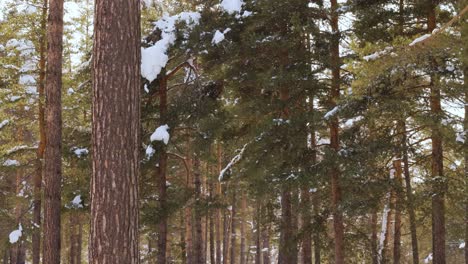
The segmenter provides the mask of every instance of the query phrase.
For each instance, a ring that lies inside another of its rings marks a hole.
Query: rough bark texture
[[[270,256],[270,229],[269,224],[268,224],[264,226],[264,227],[261,234],[262,240],[262,249],[267,249],[261,253],[263,253],[263,264],[269,264],[271,263]],[[259,236],[260,238],[260,233]]]
[[[344,264],[344,234],[343,215],[340,206],[342,198],[340,182],[340,172],[337,165],[330,169],[331,190],[333,222],[334,238],[334,246],[335,264]],[[340,59],[339,48],[340,38],[338,22],[338,10],[339,6],[336,0],[331,0],[331,26],[333,34],[330,47],[331,63],[332,79],[330,95],[330,108],[334,108],[340,95]],[[330,146],[335,152],[339,152],[339,125],[338,118],[332,117],[329,124],[330,134]]]
[[[465,198],[465,239],[464,237],[465,245],[464,253],[465,257],[465,263],[468,264],[468,247],[466,244],[468,241],[468,142],[467,138],[468,124],[468,104],[465,103],[464,109],[465,113],[464,119],[464,123],[465,141],[463,147],[464,153],[464,164]],[[465,44],[463,51],[463,62],[464,82],[463,86],[465,99],[465,102],[468,102],[468,49]],[[461,21],[462,29],[462,43],[466,43],[468,39],[468,19],[466,15]],[[467,0],[462,1],[460,8],[464,8],[468,4]]]
[[[63,22],[63,0],[50,0],[49,5],[49,11],[47,31],[47,40],[48,44],[47,55],[47,73],[45,91],[46,98],[45,107],[47,140],[45,149],[44,192],[44,233],[43,262],[49,264],[59,264],[60,260],[61,238],[60,234],[61,226],[60,218],[61,200],[61,188],[62,168],[61,164],[62,132],[61,98],[62,78]]]
[[[185,235],[186,243],[185,241],[186,259],[186,264],[193,264],[193,252],[192,217],[192,208],[190,204],[185,207]],[[189,138],[188,142],[187,155],[187,164],[189,171],[187,174],[186,185],[188,189],[193,189],[193,161],[192,157],[191,142]]]
[[[93,170],[91,189],[91,230],[89,250],[89,264],[132,264],[139,263],[138,234],[138,214],[139,210],[138,199],[139,158],[140,100],[140,0],[96,0],[95,5],[94,47],[93,54]]]
[[[445,245],[445,207],[444,202],[446,184],[443,171],[443,154],[442,137],[440,129],[440,124],[442,116],[441,99],[441,94],[438,79],[439,77],[434,74],[431,74],[430,97],[430,107],[432,115],[434,119],[434,123],[431,127],[431,131],[432,151],[431,155],[432,161],[432,168],[431,173],[433,184],[432,207],[432,229],[433,263],[446,264]],[[434,3],[431,3],[428,12],[428,23],[427,21],[428,32],[431,33],[436,27],[436,7]],[[436,69],[437,67],[434,62],[433,68]]]

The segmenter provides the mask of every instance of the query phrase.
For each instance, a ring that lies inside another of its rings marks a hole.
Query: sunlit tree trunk
[[[141,60],[140,13],[140,0],[96,0],[95,5],[93,64],[93,136],[92,140],[93,154],[93,169],[91,185],[91,229],[89,249],[89,264],[139,264],[139,205],[138,186],[140,167],[139,151],[140,147],[140,64]]]
[[[44,190],[44,228],[43,263],[52,264],[59,264],[61,259],[60,255],[61,245],[61,188],[62,168],[61,164],[62,136],[61,90],[62,88],[62,62],[63,40],[63,0],[50,0],[47,30],[47,57],[45,95],[46,140],[45,151]]]

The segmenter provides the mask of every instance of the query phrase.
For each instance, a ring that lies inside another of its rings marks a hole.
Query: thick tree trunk
[[[140,165],[139,153],[140,143],[140,54],[140,2],[136,0],[125,1],[119,0],[96,0],[95,5],[94,47],[93,54],[93,170],[91,186],[91,230],[89,250],[89,264],[139,264],[138,232],[139,222],[138,182]]]
[[[444,201],[446,184],[443,171],[443,156],[442,135],[439,127],[443,113],[441,106],[441,95],[438,78],[435,73],[431,73],[430,98],[430,107],[434,122],[431,128],[432,154],[432,170],[431,174],[433,183],[432,208],[432,225],[433,259],[433,263],[446,264],[445,245],[445,208]],[[428,21],[427,23],[428,33],[431,33],[436,27],[436,5],[431,3],[428,12]],[[437,67],[434,62],[433,69]]]
[[[402,174],[401,157],[393,162],[395,170],[395,188],[396,186],[394,203],[395,205],[395,216],[394,229],[393,262],[395,264],[399,264],[401,257],[401,216],[402,204],[403,202],[401,198],[402,182]]]
[[[229,250],[230,244],[229,246],[230,230],[230,222],[229,211],[226,209],[225,208],[223,219],[224,230],[223,233],[223,255],[222,260],[223,258],[223,264],[228,264],[229,262]]]
[[[61,164],[62,132],[61,98],[62,78],[63,24],[63,0],[50,0],[47,33],[48,50],[47,51],[47,73],[45,90],[46,100],[45,104],[46,126],[47,139],[45,148],[44,195],[45,200],[44,205],[44,231],[43,262],[49,264],[60,264],[61,237],[60,233],[61,227],[60,221],[61,201],[61,188],[62,168]]]

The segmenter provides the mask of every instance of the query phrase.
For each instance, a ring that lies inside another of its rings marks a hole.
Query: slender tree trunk
[[[307,185],[301,189],[301,209],[302,219],[303,229],[302,227],[303,232],[302,247],[302,264],[312,264],[312,246],[311,225],[311,217],[310,212],[311,208],[310,201],[310,195],[308,185]]]
[[[262,229],[261,218],[262,213],[261,215],[262,206],[259,205],[259,201],[257,201],[256,210],[253,221],[254,222],[254,226],[255,246],[256,251],[255,258],[255,264],[261,264],[262,252],[261,235],[263,235],[264,230],[264,226]],[[262,255],[265,256],[265,254]]]
[[[44,243],[43,262],[49,264],[60,264],[61,237],[60,233],[61,187],[62,170],[61,161],[62,127],[61,102],[62,74],[63,28],[63,0],[50,0],[47,33],[48,50],[47,51],[47,73],[45,90],[46,100],[45,104],[46,126],[47,139],[45,149],[45,163],[44,196],[45,200],[44,207]]]
[[[193,253],[193,242],[192,237],[193,239],[192,222],[192,208],[188,204],[185,208],[185,234],[186,244],[185,242],[186,258],[187,264],[194,264]],[[192,173],[193,169],[193,164],[191,144],[190,138],[188,141],[187,160],[187,165],[189,168],[189,172],[187,175],[186,184],[188,189],[193,190],[193,177]]]
[[[94,45],[93,54],[93,171],[91,185],[91,229],[89,251],[89,264],[139,264],[139,218],[138,185],[140,166],[139,152],[140,144],[140,62],[141,54],[140,41],[140,1],[96,0],[95,5]]]
[[[446,184],[443,171],[443,156],[442,135],[439,127],[443,113],[441,106],[441,95],[438,78],[435,73],[431,73],[430,98],[430,109],[435,122],[431,127],[432,153],[432,170],[431,174],[433,183],[432,208],[432,225],[433,259],[433,263],[446,264],[445,247],[445,208],[444,201]],[[436,27],[436,6],[432,2],[428,12],[428,21],[427,23],[428,33],[431,33]],[[437,66],[435,62],[433,62],[434,71]]]
[[[221,209],[217,207],[216,212],[215,228],[216,238],[216,264],[221,264]],[[219,175],[222,169],[222,151],[220,142],[218,142],[217,145],[217,174]],[[218,181],[216,181],[216,195],[218,199],[222,199],[221,183]]]
[[[372,212],[370,220],[371,232],[371,237],[370,241],[372,260],[372,264],[378,264],[379,262],[378,248],[377,237],[377,218],[378,220],[377,213],[377,208],[374,208]]]
[[[195,236],[193,248],[194,250],[194,264],[204,264],[203,255],[203,238],[202,221],[200,200],[201,198],[201,182],[200,165],[200,161],[198,157],[194,157],[194,175],[195,197],[196,204],[195,207],[194,224],[195,232]]]
[[[157,259],[158,263],[166,263],[167,241],[167,231],[168,227],[167,222],[167,198],[167,163],[168,157],[166,151],[166,146],[160,141],[157,148],[157,153],[159,153],[158,165],[155,171],[157,179],[156,180],[158,184],[158,194],[159,208],[163,213],[157,225],[158,229],[157,254]],[[157,80],[159,81],[159,103],[160,125],[165,125],[167,122],[167,79],[165,75],[165,70],[163,70]]]
[[[231,224],[230,231],[231,229],[230,236],[231,241],[230,254],[230,264],[235,264],[236,262],[236,255],[237,257],[236,250],[236,230],[237,226],[235,225],[237,224],[236,217],[237,219],[236,210],[237,210],[236,201],[237,197],[236,196],[236,187],[238,186],[234,186],[232,193],[232,199],[231,204],[232,208],[231,213]]]
[[[319,193],[315,192],[312,198],[313,205],[314,219],[315,217],[314,223],[316,227],[316,230],[313,235],[314,245],[314,264],[321,264],[321,243],[320,234],[322,229],[323,223],[321,219],[320,212],[320,208]]]
[[[81,221],[81,216],[78,214],[77,218],[78,230],[76,242],[77,243],[76,250],[76,262],[77,264],[81,264],[82,262],[81,254],[82,254],[83,233],[83,225]]]
[[[76,212],[71,212],[69,219],[69,230],[68,228],[69,236],[69,244],[70,248],[69,251],[69,263],[72,264],[77,264],[76,259],[76,240],[77,226],[75,216]]]
[[[216,211],[210,210],[208,214],[207,218],[209,221],[209,248],[210,264],[216,264],[215,251],[215,215]],[[209,186],[209,194],[210,200],[214,200],[214,185],[212,181],[210,181]],[[209,167],[210,169],[208,173],[213,172],[213,168]]]
[[[39,41],[40,41],[39,56],[39,76],[38,91],[39,95],[38,106],[39,141],[39,145],[37,151],[36,164],[36,168],[33,181],[34,182],[33,205],[33,224],[34,226],[32,236],[32,264],[40,264],[41,234],[41,229],[42,185],[43,162],[45,149],[45,115],[43,103],[45,90],[46,62],[46,42],[47,20],[47,9],[48,1],[44,0],[42,8],[41,23],[41,29]]]
[[[465,199],[465,239],[464,237],[465,247],[464,251],[465,259],[465,263],[468,264],[468,245],[466,245],[468,242],[468,103],[467,105],[468,99],[468,49],[465,44],[463,50],[462,57],[464,58],[463,62],[464,82],[463,86],[465,99],[464,112],[465,110],[464,121],[464,134],[465,140],[463,145],[464,163]],[[466,43],[468,40],[468,23],[466,19],[461,19],[461,25],[462,39],[462,43]],[[460,6],[460,8],[464,8],[468,4],[468,0],[464,0]]]
[[[223,264],[227,264],[229,261],[229,241],[230,235],[229,237],[230,231],[230,221],[229,214],[228,210],[225,210],[224,213],[223,222],[224,222],[223,241]]]
[[[271,263],[270,256],[270,225],[268,224],[266,224],[263,229],[262,232],[262,244],[263,242],[262,251],[261,249],[263,256],[263,264],[269,264]]]
[[[245,223],[244,219],[245,220],[247,212],[247,207],[246,194],[244,190],[242,193],[241,203],[240,222],[240,235],[241,239],[240,248],[240,264],[246,264],[246,256],[248,253],[246,246],[246,240]]]
[[[399,264],[401,257],[401,217],[402,201],[401,197],[402,191],[401,193],[402,187],[402,170],[401,157],[393,162],[395,170],[395,184],[396,188],[395,193],[395,214],[394,231],[393,262],[395,264]]]
[[[185,235],[186,229],[185,231],[186,227],[185,220],[186,222],[185,215],[185,210],[183,210],[182,212],[181,210],[180,221],[180,228],[181,226],[180,233],[180,240],[181,258],[181,263],[186,264],[187,262],[187,257],[186,240]]]
[[[332,193],[331,197],[332,203],[333,224],[334,232],[334,246],[335,264],[345,264],[344,249],[344,234],[343,215],[340,206],[342,198],[340,180],[340,173],[337,163],[330,169],[331,189]],[[340,94],[340,57],[339,50],[340,36],[338,22],[338,10],[339,6],[336,0],[331,0],[331,26],[333,34],[331,42],[331,62],[332,80],[330,96],[330,107],[332,108],[336,107]],[[340,147],[339,140],[339,123],[337,117],[332,117],[329,124],[330,134],[330,147],[336,152],[338,152]]]

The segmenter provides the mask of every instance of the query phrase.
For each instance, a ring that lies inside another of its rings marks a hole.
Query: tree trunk
[[[371,235],[370,242],[371,250],[372,264],[378,264],[379,262],[378,248],[377,237],[377,208],[374,208],[372,212],[370,220],[371,231]]]
[[[445,247],[445,207],[444,202],[446,183],[443,172],[443,156],[442,135],[439,127],[443,113],[441,106],[441,96],[438,78],[435,73],[431,73],[430,96],[430,107],[434,122],[431,126],[432,155],[432,168],[431,173],[433,184],[432,207],[432,225],[433,259],[433,263],[446,264]],[[428,21],[427,23],[428,33],[431,33],[436,27],[436,8],[435,4],[431,3],[428,12]],[[437,68],[436,62],[433,62],[433,69]]]
[[[224,228],[223,235],[223,264],[227,264],[229,259],[229,241],[230,235],[229,237],[230,231],[230,224],[229,213],[227,209],[225,209],[223,219]]]
[[[231,224],[230,231],[231,229],[230,236],[231,241],[230,254],[230,264],[235,264],[236,262],[236,255],[237,257],[236,250],[236,222],[236,217],[237,219],[236,212],[237,208],[236,203],[236,186],[235,185],[232,191],[232,199],[231,204],[232,208],[231,213]]]
[[[262,251],[263,257],[263,264],[269,264],[271,263],[270,256],[270,225],[268,224],[266,224],[263,229],[262,232],[262,239],[263,247],[261,251]]]
[[[210,249],[209,253],[210,257],[210,263],[212,264],[216,264],[215,251],[215,241],[214,218],[212,213],[210,213],[209,216],[209,232],[210,246],[209,244]],[[212,191],[212,186],[211,189],[210,194]]]
[[[41,228],[42,184],[43,163],[45,148],[45,115],[43,103],[45,90],[46,62],[46,48],[47,14],[47,9],[48,1],[44,0],[42,8],[41,23],[41,29],[39,41],[40,41],[39,71],[38,94],[39,92],[38,108],[39,140],[39,145],[37,150],[36,167],[33,181],[34,185],[33,198],[33,226],[34,224],[32,235],[32,264],[40,264],[41,234]]]
[[[139,237],[138,233],[139,219],[138,185],[140,165],[139,153],[140,143],[140,51],[140,1],[95,0],[95,14],[93,64],[93,170],[91,186],[91,229],[89,251],[89,264],[96,264],[112,263],[117,264],[139,264]]]
[[[464,237],[465,247],[464,251],[465,259],[465,263],[468,264],[468,245],[466,245],[468,242],[468,103],[467,105],[468,99],[468,50],[465,44],[462,55],[464,59],[463,62],[464,82],[463,86],[465,99],[464,112],[464,134],[465,140],[463,145],[464,155],[464,164],[465,198],[465,239]],[[466,43],[468,39],[468,22],[464,19],[460,20],[462,28],[461,27],[462,39],[462,43]],[[460,6],[460,8],[464,8],[468,4],[468,0],[464,0]]]
[[[69,245],[70,247],[69,252],[69,263],[72,264],[77,264],[76,259],[76,240],[77,226],[75,216],[76,212],[72,212],[70,213],[69,222],[69,230],[68,228],[69,236]]]
[[[194,175],[195,197],[195,211],[194,220],[195,236],[193,248],[194,254],[194,264],[204,264],[203,255],[203,235],[202,224],[201,207],[200,200],[202,199],[201,194],[201,182],[200,165],[200,161],[198,157],[194,157]]]
[[[216,264],[221,264],[221,209],[217,207],[216,212],[215,228],[216,238]],[[217,175],[219,175],[222,169],[222,153],[221,144],[219,141],[217,144]],[[216,181],[216,195],[218,199],[222,199],[221,183],[218,181]]]
[[[242,193],[241,203],[240,222],[240,236],[241,240],[240,247],[240,264],[246,264],[246,256],[248,253],[246,246],[246,240],[245,223],[244,219],[245,220],[247,212],[247,207],[246,194],[244,190]]]
[[[330,170],[331,189],[332,193],[331,197],[332,203],[333,224],[334,232],[334,246],[335,264],[345,264],[344,249],[344,234],[343,215],[340,206],[342,198],[340,182],[340,172],[337,163]],[[336,107],[340,94],[340,49],[339,51],[340,38],[338,22],[338,10],[339,6],[336,0],[331,0],[331,26],[333,34],[331,42],[330,52],[331,56],[331,63],[332,79],[330,97],[330,107],[332,108]],[[339,142],[339,123],[337,117],[332,117],[329,124],[330,134],[330,147],[337,153],[340,147]]]
[[[255,246],[256,251],[255,258],[255,264],[261,264],[262,252],[261,235],[263,235],[264,229],[264,227],[262,227],[261,220],[261,211],[263,208],[259,205],[259,201],[257,201],[256,210],[253,221],[254,222],[254,226]],[[262,255],[265,256],[265,254]]]
[[[186,244],[185,242],[186,258],[187,264],[193,264],[193,242],[192,237],[193,239],[192,220],[192,209],[190,205],[185,206],[185,234]],[[187,151],[187,165],[189,170],[186,181],[186,185],[189,190],[193,190],[193,177],[192,173],[193,169],[193,164],[191,144],[190,138],[189,137],[187,145],[188,146]]]
[[[394,232],[393,261],[394,264],[399,264],[401,256],[401,214],[402,202],[401,196],[402,178],[402,174],[401,157],[397,158],[393,163],[395,170],[395,188],[396,186],[394,203],[395,205],[395,213]]]
[[[302,230],[303,234],[302,245],[302,264],[312,264],[312,238],[310,230],[311,230],[311,218],[310,211],[311,207],[310,202],[310,195],[308,185],[307,185],[301,189],[301,205],[302,223],[303,227]]]
[[[406,123],[403,121],[399,121],[399,129],[402,134],[402,146],[403,152],[402,150],[403,160],[403,169],[405,184],[405,190],[407,201],[407,206],[409,217],[409,221],[411,237],[412,252],[413,264],[419,264],[419,255],[418,248],[417,233],[416,218],[414,208],[414,201],[412,189],[411,184],[411,177],[409,169],[409,160],[406,141],[407,141],[406,128]]]
[[[168,157],[166,151],[166,146],[160,141],[157,146],[156,152],[159,153],[159,157],[156,170],[155,171],[157,177],[156,181],[158,185],[158,195],[159,209],[162,213],[157,226],[158,239],[157,244],[157,259],[158,263],[166,263],[167,241],[167,231],[168,227],[167,222],[167,216],[168,212],[167,203],[167,163]],[[167,79],[165,75],[165,70],[163,69],[160,74],[160,76],[157,80],[159,81],[159,103],[160,125],[165,125],[167,122]]]
[[[63,28],[63,0],[50,0],[47,33],[47,41],[48,45],[47,56],[46,83],[45,90],[46,100],[45,104],[46,126],[47,139],[45,149],[45,163],[44,196],[45,200],[44,207],[44,231],[43,262],[49,264],[60,264],[61,237],[60,233],[61,227],[60,221],[61,201],[61,186],[62,170],[61,161],[62,127],[61,102],[62,74]]]

